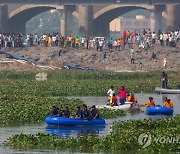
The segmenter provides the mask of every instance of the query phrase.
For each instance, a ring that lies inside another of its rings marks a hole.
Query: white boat
[[[156,87],[155,90],[155,92],[162,94],[180,94],[180,89],[166,89],[158,87]]]
[[[130,110],[131,104],[133,103],[129,102],[125,102],[125,104],[123,105],[114,106],[106,105],[96,105],[96,108],[99,109],[104,109],[107,108],[105,109],[119,110],[127,111]]]

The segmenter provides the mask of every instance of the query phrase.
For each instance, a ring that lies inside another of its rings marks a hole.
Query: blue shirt
[[[52,116],[54,116],[58,115],[58,111],[55,109],[56,110],[52,110]]]
[[[83,115],[82,110],[78,110],[76,113],[76,117],[77,116],[81,118],[83,117]]]

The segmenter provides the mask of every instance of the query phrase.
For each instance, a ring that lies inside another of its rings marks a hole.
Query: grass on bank
[[[176,152],[180,152],[180,143],[174,142],[164,142],[159,138],[169,138],[173,137],[177,139],[180,138],[180,116],[176,116],[173,120],[133,120],[117,122],[113,125],[113,130],[111,134],[104,137],[90,136],[86,136],[78,138],[74,138],[62,139],[55,136],[44,133],[40,133],[35,135],[29,134],[30,135],[24,134],[18,134],[11,137],[5,142],[5,146],[9,146],[13,148],[24,149],[29,149],[33,148],[38,149],[55,149],[68,150],[86,152],[101,152],[99,151],[108,152],[132,151],[134,152],[158,153],[171,151]],[[150,145],[144,148],[138,143],[138,138],[142,133],[146,133],[151,134],[152,141]],[[156,142],[158,138],[162,141]]]

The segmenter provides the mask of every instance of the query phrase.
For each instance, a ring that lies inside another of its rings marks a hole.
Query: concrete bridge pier
[[[180,5],[176,5],[176,9],[175,18],[176,19],[175,24],[175,30],[180,30]]]
[[[20,22],[12,22],[14,23],[10,23],[9,26],[9,30],[5,31],[8,32],[12,33],[11,32],[13,33],[26,35],[24,34],[26,34],[26,22],[18,23]]]
[[[109,22],[105,20],[101,19],[102,20],[97,20],[93,22],[93,36],[104,36],[109,37],[110,33],[109,28]]]
[[[80,5],[78,8],[79,17],[78,22],[79,26],[78,24],[79,30],[79,34],[84,35],[91,36],[92,34],[92,28],[93,12],[93,6],[89,5],[90,6],[86,5]]]
[[[162,30],[162,14],[165,9],[165,6],[155,5],[153,10],[150,10],[151,14],[150,16],[150,20],[151,24],[150,22],[150,28],[152,32],[156,32],[156,33],[160,30]]]
[[[180,30],[180,6],[178,5],[167,5],[167,10],[166,8],[167,14],[167,26],[166,24],[167,28],[167,31],[173,31],[177,29]]]
[[[73,20],[73,16],[72,14],[75,10],[75,6],[64,6],[64,9],[59,10],[60,14],[60,33],[61,35],[66,37],[67,36],[71,35],[73,32],[73,22],[72,18]]]
[[[0,5],[0,32],[5,32],[9,31],[8,22],[8,6],[6,5]]]
[[[175,5],[167,5],[167,11],[166,9],[167,13],[167,25],[166,23],[167,29],[165,30],[169,31],[173,31],[175,28]]]

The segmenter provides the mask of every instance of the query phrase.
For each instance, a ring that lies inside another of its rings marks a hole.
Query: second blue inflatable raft
[[[173,113],[174,112],[172,108],[170,108],[162,106],[156,106],[152,107],[148,107],[146,111],[148,115],[172,115]]]

